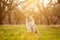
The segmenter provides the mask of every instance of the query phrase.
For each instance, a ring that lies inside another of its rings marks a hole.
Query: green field
[[[40,34],[32,33],[28,33],[26,28],[25,25],[17,25],[13,26],[11,25],[9,26],[0,26],[0,40],[60,40],[60,26],[55,26],[43,25],[37,25],[37,26],[39,33]]]

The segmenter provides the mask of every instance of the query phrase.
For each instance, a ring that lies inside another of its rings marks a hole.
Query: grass
[[[0,26],[0,40],[60,40],[60,26],[55,26],[43,25],[37,25],[38,30],[39,32],[39,34],[33,33],[28,33],[26,28],[25,25],[20,25],[16,26],[18,25],[12,26],[13,25],[9,26],[8,25],[6,26]]]

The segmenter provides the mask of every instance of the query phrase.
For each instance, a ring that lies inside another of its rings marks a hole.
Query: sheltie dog
[[[32,32],[37,33],[38,31],[34,21],[33,16],[29,16],[27,17],[26,18],[26,25],[28,32]]]

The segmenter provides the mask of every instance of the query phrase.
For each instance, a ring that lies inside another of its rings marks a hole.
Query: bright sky
[[[43,0],[25,0],[28,2],[24,3],[25,4],[23,5],[28,7],[25,8],[25,12],[26,11],[30,10],[31,12],[31,9],[35,9],[33,10],[38,11],[37,7],[35,3],[41,3],[39,4],[43,3]],[[48,4],[51,0],[44,0],[44,7],[47,7]],[[52,0],[52,2],[53,4],[57,3],[57,0]],[[24,0],[18,0],[21,2],[22,1],[26,1]],[[23,7],[19,5],[18,7],[21,8]],[[30,5],[28,6],[26,5]]]
[[[46,8],[49,2],[48,0],[44,0],[44,5]]]

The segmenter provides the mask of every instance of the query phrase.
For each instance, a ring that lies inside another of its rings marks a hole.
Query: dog
[[[35,25],[35,20],[34,22],[33,16],[28,16],[26,19],[26,27],[29,33],[30,32],[38,33],[38,31]]]

